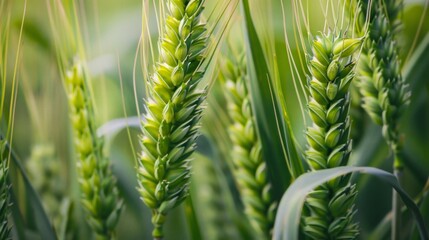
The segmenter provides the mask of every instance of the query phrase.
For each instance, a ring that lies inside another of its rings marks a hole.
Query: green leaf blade
[[[280,200],[282,194],[289,185],[292,180],[304,172],[301,160],[298,156],[294,143],[293,137],[284,115],[278,99],[273,89],[273,83],[263,49],[254,25],[251,14],[248,0],[242,1],[245,21],[245,33],[248,57],[248,70],[250,78],[250,89],[257,127],[263,147],[263,155],[267,163],[268,175],[273,185],[273,194],[274,198]]]
[[[362,173],[371,175],[376,177],[392,186],[399,194],[404,203],[412,212],[416,220],[421,239],[429,239],[428,232],[421,214],[417,206],[410,197],[400,186],[394,175],[385,171],[376,168],[368,167],[355,167],[347,166],[307,173],[299,177],[289,188],[284,195],[280,203],[276,219],[273,236],[273,239],[280,240],[280,239],[289,240],[298,239],[299,232],[298,228],[302,209],[307,194],[316,187],[329,180],[340,176],[352,173]]]

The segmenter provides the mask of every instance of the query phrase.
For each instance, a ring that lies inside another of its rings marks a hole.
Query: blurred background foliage
[[[58,70],[53,37],[48,16],[47,1],[41,0],[26,1],[26,12],[19,65],[19,87],[16,109],[13,148],[21,163],[25,168],[30,182],[39,196],[44,208],[58,235],[72,239],[86,239],[89,234],[78,199],[72,137],[64,88]],[[105,1],[95,0],[76,0],[80,24],[85,46],[94,94],[98,126],[119,118],[138,116],[137,107],[141,110],[145,94],[144,79],[152,67],[143,66],[138,48],[142,28],[142,0]],[[228,151],[228,138],[225,125],[228,121],[224,106],[222,90],[215,83],[210,92],[208,107],[203,123],[203,134],[200,138],[194,164],[191,198],[171,214],[166,225],[166,239],[251,239],[253,235],[248,223],[243,216],[242,208],[230,169],[231,161]],[[428,0],[406,0],[403,18],[403,30],[399,38],[403,63],[403,71],[412,90],[412,102],[402,119],[401,128],[406,136],[405,143],[406,167],[404,187],[413,197],[421,199],[421,206],[424,217],[429,223],[429,202],[427,192],[422,192],[429,176],[429,60],[417,61],[413,54],[418,50],[429,56],[429,14],[427,10]],[[285,106],[300,154],[305,147],[304,131],[308,123],[308,116],[302,113],[301,106],[305,106],[305,93],[295,88],[293,77],[305,84],[302,48],[296,35],[296,22],[290,1],[285,1],[283,6],[280,0],[265,1],[253,0],[251,4],[252,16],[268,62],[284,99]],[[117,228],[117,239],[151,239],[150,211],[142,203],[136,190],[135,163],[139,146],[139,128],[132,127],[127,131],[107,131],[108,149],[120,190],[125,200],[125,208]],[[392,159],[381,136],[381,130],[370,121],[359,106],[359,96],[355,94],[352,106],[354,150],[351,165],[377,167],[391,171]],[[383,228],[390,228],[381,220],[387,217],[391,207],[391,188],[372,178],[363,177],[358,179],[359,191],[357,207],[362,239],[366,239],[370,236],[381,239],[387,236]],[[27,188],[27,184],[17,165],[10,164],[14,195],[13,217],[14,221],[13,238],[46,239],[41,232],[39,211],[34,203],[36,195]],[[12,27],[9,35],[11,56],[15,51],[25,4],[24,0],[1,0],[10,4]],[[226,30],[225,45],[235,46],[242,45],[243,15],[239,6],[230,25]],[[309,5],[308,18],[312,34],[322,31],[325,18],[319,3],[324,1],[309,0],[304,3]],[[150,39],[155,42],[158,37],[155,15],[148,16]],[[299,72],[292,69],[285,42],[285,33],[288,37],[291,51]],[[230,0],[207,1],[209,10],[217,7]],[[207,82],[216,78],[215,63],[220,60],[215,57]],[[406,231],[415,231],[413,225],[408,223]],[[11,60],[7,67],[11,73],[13,65]],[[222,54],[227,54],[224,46],[220,46]],[[148,11],[153,13],[153,6],[150,2]],[[113,129],[112,122],[106,128]]]

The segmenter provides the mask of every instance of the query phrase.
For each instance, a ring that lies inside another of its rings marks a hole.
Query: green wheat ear
[[[356,33],[360,34],[367,29],[360,27],[363,23],[368,23],[367,36],[357,69],[358,75],[358,83],[363,101],[363,107],[374,122],[382,126],[382,134],[393,153],[394,157],[394,173],[400,182],[402,179],[403,163],[401,150],[403,141],[399,131],[399,120],[404,110],[409,104],[411,95],[407,85],[402,77],[401,72],[400,62],[398,54],[399,49],[395,37],[400,25],[399,15],[403,8],[403,4],[402,0],[376,0],[370,1],[366,0],[362,1],[355,0],[350,2],[354,17],[361,20],[355,22]],[[400,237],[401,216],[400,209],[401,209],[399,197],[396,192],[393,192],[392,201],[393,208],[392,223],[392,240]],[[370,10],[369,14],[366,13]]]
[[[163,238],[162,227],[168,212],[183,201],[189,195],[190,163],[190,157],[195,149],[195,142],[198,135],[199,122],[202,110],[201,104],[206,99],[206,91],[197,90],[197,86],[204,74],[204,70],[199,70],[206,47],[205,24],[200,22],[200,16],[203,9],[203,0],[166,0],[167,11],[164,21],[166,25],[162,36],[159,42],[159,58],[155,68],[155,72],[148,82],[149,86],[149,96],[146,102],[146,110],[145,119],[142,125],[143,132],[141,141],[143,150],[140,158],[138,170],[139,190],[144,203],[153,211],[152,221],[154,225],[153,238]]]
[[[347,165],[351,150],[349,109],[350,105],[350,98],[349,87],[353,77],[354,63],[352,57],[353,53],[361,46],[361,39],[343,38],[340,34],[336,35],[330,33],[326,35],[318,36],[311,44],[311,57],[308,62],[308,67],[311,74],[309,81],[310,99],[308,104],[310,116],[314,125],[308,128],[307,133],[308,150],[306,150],[306,159],[313,170],[332,168]],[[348,175],[328,182],[310,193],[306,201],[308,213],[303,219],[304,224],[303,231],[310,239],[355,239],[358,234],[358,226],[352,219],[355,213],[354,202],[357,193],[355,186],[350,184]]]
[[[401,75],[400,61],[398,55],[398,46],[395,39],[395,35],[400,25],[398,16],[402,9],[403,5],[402,1],[394,0],[387,0],[385,1],[375,0],[370,7],[368,1],[352,1],[354,6],[357,7],[358,17],[362,21],[369,21],[368,37],[366,38],[363,50],[358,65],[358,82],[363,99],[363,107],[375,123],[383,126],[382,131],[384,137],[396,156],[395,167],[402,168],[402,162],[399,161],[401,148],[400,136],[398,130],[398,122],[404,110],[409,103],[410,99],[410,92]],[[371,8],[369,19],[365,19],[366,11]],[[361,34],[360,27],[356,27],[357,33]]]
[[[266,164],[262,156],[262,145],[256,132],[254,119],[247,84],[248,80],[247,67],[244,53],[239,60],[234,60],[226,58],[221,59],[226,63],[222,68],[222,73],[221,78],[228,102],[228,112],[232,120],[229,132],[233,144],[232,151],[232,155],[234,167],[234,173],[249,222],[258,234],[266,239],[270,239],[274,221],[277,204],[273,202],[270,193],[271,189],[271,185],[266,175]]]
[[[79,159],[77,167],[81,192],[81,200],[84,207],[87,211],[88,221],[91,227],[96,234],[97,239],[114,239],[114,229],[119,218],[122,206],[118,190],[116,186],[116,180],[111,171],[109,162],[103,154],[103,141],[96,134],[96,128],[94,122],[94,114],[82,67],[78,62],[66,73],[66,87],[68,95],[71,120],[75,136],[75,146]]]

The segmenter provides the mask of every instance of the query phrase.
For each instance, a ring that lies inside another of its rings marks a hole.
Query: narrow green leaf
[[[376,177],[392,186],[399,194],[404,203],[413,214],[418,225],[421,239],[429,239],[428,232],[421,214],[417,206],[407,193],[401,188],[396,178],[393,174],[387,172],[376,168],[368,167],[353,167],[347,166],[307,173],[299,177],[289,188],[284,195],[280,203],[276,219],[273,236],[274,239],[278,240],[282,239],[287,240],[293,240],[298,239],[299,232],[298,228],[300,221],[301,211],[307,195],[312,190],[323,183],[340,176],[356,172],[357,173],[362,173],[371,175]]]
[[[43,207],[39,197],[37,193],[31,184],[30,180],[27,175],[18,157],[8,144],[6,150],[11,152],[11,156],[10,169],[14,168],[21,176],[23,180],[25,189],[25,194],[27,199],[32,199],[29,202],[31,209],[33,213],[33,220],[40,235],[44,240],[56,240],[57,237],[50,221]],[[18,202],[13,202],[13,204],[18,206]]]
[[[299,157],[294,156],[290,157],[290,153],[296,153],[293,138],[289,128],[285,126],[286,122],[277,98],[272,88],[273,84],[267,62],[251,16],[249,4],[249,0],[242,0],[245,20],[246,39],[248,58],[248,62],[250,81],[250,89],[253,106],[253,111],[255,114],[258,132],[263,146],[263,151],[264,159],[267,161],[268,175],[273,185],[273,197],[279,201],[283,192],[294,178],[300,175],[304,171]]]
[[[18,239],[25,239],[25,232],[24,225],[25,227],[25,222],[21,214],[18,204],[12,204],[10,207],[11,211],[10,212],[13,219],[13,223],[14,225],[12,229],[12,234],[15,230],[18,237]],[[10,196],[10,200],[12,203],[16,203],[18,202],[12,188],[9,189]]]

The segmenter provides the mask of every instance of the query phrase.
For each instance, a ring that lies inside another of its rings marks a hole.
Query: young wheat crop
[[[429,239],[427,224],[429,217],[429,162],[426,157],[429,153],[429,95],[427,77],[429,69],[429,0],[216,0],[137,0],[111,1],[89,0],[0,0],[0,239],[152,239],[157,240],[184,239],[225,240],[288,239]]]

